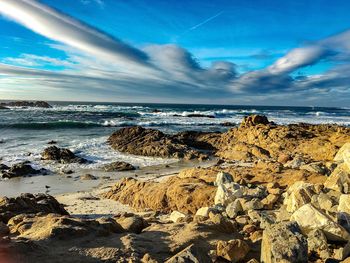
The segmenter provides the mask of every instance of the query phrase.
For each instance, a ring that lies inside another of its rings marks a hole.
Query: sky
[[[348,13],[350,2],[345,0],[286,0],[282,1],[268,0],[195,0],[189,1],[125,0],[0,0],[0,99],[133,102],[242,104],[259,105],[293,105],[350,107],[350,17]]]

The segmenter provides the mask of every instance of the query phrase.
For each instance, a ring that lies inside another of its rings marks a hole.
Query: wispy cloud
[[[251,101],[253,97],[257,101],[266,101],[270,98],[292,98],[295,103],[315,99],[321,101],[329,96],[327,92],[331,93],[333,97],[343,101],[350,97],[350,80],[348,76],[350,57],[350,30],[345,32],[293,49],[262,70],[250,71],[240,75],[235,64],[227,61],[213,61],[209,67],[203,67],[189,51],[176,45],[151,45],[141,48],[134,47],[121,40],[38,2],[33,0],[0,0],[0,13],[30,29],[54,41],[49,47],[64,51],[67,58],[63,59],[27,54],[3,59],[0,68],[1,81],[0,88],[0,95],[10,92],[18,87],[40,90],[48,89],[57,96],[61,96],[59,90],[72,94],[78,94],[80,99],[88,99],[90,95],[121,98],[144,99],[158,97],[165,101],[179,99],[183,101],[224,100],[238,103]],[[341,63],[322,74],[315,76],[294,77],[292,73],[302,68],[316,64],[325,60]],[[191,27],[187,31],[193,31],[220,16],[224,12],[220,12]],[[58,71],[41,69],[44,65],[61,66],[65,69]]]

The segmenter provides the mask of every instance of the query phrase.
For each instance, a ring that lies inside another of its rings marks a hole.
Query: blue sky
[[[228,1],[224,0],[212,1],[100,0],[4,0],[0,5],[0,44],[0,98],[11,99],[78,100],[160,102],[290,105],[347,106],[350,102],[349,65],[350,17],[348,13],[350,6],[349,1],[307,1],[303,0],[269,1]],[[76,25],[76,32],[71,28],[69,23]],[[67,17],[70,22],[64,24]],[[78,30],[82,25],[83,31]]]

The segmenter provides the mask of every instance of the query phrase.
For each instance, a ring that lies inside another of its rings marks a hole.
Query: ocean
[[[40,159],[40,154],[51,140],[57,141],[58,147],[65,147],[70,149],[80,156],[92,161],[92,163],[82,165],[88,169],[95,169],[104,164],[119,160],[125,161],[140,167],[167,163],[175,160],[166,160],[158,158],[151,158],[129,155],[113,151],[106,143],[108,136],[121,127],[136,125],[158,129],[167,133],[174,133],[186,130],[209,131],[226,131],[230,127],[222,125],[226,123],[239,124],[243,117],[250,114],[264,114],[272,121],[281,124],[297,123],[301,122],[318,124],[325,123],[329,124],[336,123],[341,125],[350,126],[350,108],[295,107],[249,106],[205,105],[153,104],[125,103],[58,102],[49,102],[54,107],[49,109],[39,108],[18,108],[14,107],[4,110],[0,110],[0,154],[1,162],[9,165],[21,161],[28,160],[39,167],[44,167],[54,170],[63,168],[44,163]],[[71,164],[72,168],[77,168],[77,164]]]

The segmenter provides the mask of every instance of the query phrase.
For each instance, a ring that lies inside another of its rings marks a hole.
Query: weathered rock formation
[[[43,160],[49,160],[56,161],[60,163],[86,163],[89,162],[85,159],[77,156],[72,152],[69,149],[59,148],[55,146],[51,146],[47,148],[41,153],[41,155]]]
[[[134,170],[137,169],[132,165],[128,163],[120,161],[116,161],[118,162],[113,162],[104,166],[103,169],[107,172],[123,171],[127,171]]]
[[[48,103],[44,101],[34,101],[36,102],[30,101],[13,101],[15,102],[1,103],[0,102],[0,106],[5,107],[29,107],[46,108],[52,108],[52,106]]]
[[[49,172],[45,169],[34,169],[30,163],[31,162],[24,162],[16,164],[15,164],[10,167],[7,166],[3,164],[0,164],[0,176],[3,178],[10,178],[35,175],[41,174],[44,175],[48,173]]]

